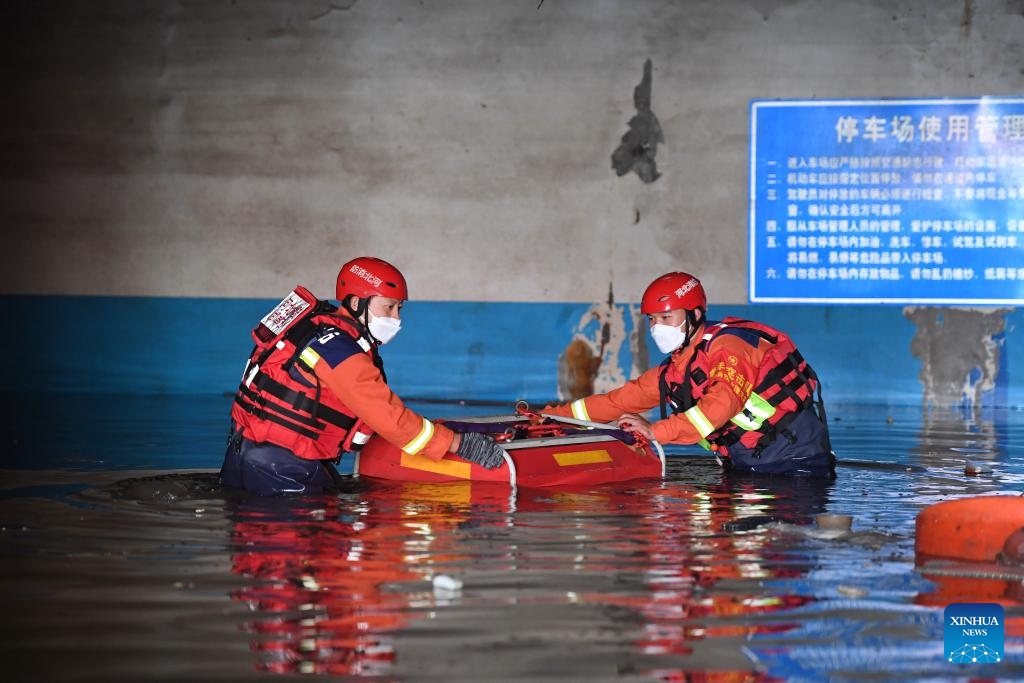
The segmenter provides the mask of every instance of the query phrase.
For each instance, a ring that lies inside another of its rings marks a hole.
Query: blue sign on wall
[[[1024,305],[1024,97],[922,100],[756,100],[751,102],[749,254],[749,300],[754,302]]]

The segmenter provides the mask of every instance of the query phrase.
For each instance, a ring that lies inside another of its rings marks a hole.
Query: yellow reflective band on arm
[[[315,367],[316,363],[321,359],[320,355],[307,346],[300,354],[299,358],[311,368]]]
[[[584,399],[579,399],[571,402],[571,407],[574,419],[590,421],[590,417],[586,407]]]
[[[417,454],[425,447],[432,437],[434,433],[434,424],[425,418],[423,418],[423,426],[417,436],[405,445],[402,449],[405,453],[413,455]]]
[[[705,438],[714,431],[714,427],[699,408],[696,405],[684,412],[684,414],[696,429],[702,438]]]
[[[698,445],[706,450],[711,451],[712,447],[710,443],[705,439],[701,439],[697,444]]]

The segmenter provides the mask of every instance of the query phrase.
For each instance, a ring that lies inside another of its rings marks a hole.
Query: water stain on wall
[[[633,361],[630,370],[633,375],[645,369],[636,367],[637,360],[641,358],[646,363],[646,353],[638,353],[638,345],[642,344],[635,331],[628,334],[626,323],[627,311],[623,306],[615,304],[613,290],[610,284],[607,301],[594,304],[581,316],[573,339],[559,357],[558,372],[558,395],[561,400],[573,400],[597,393],[607,392],[624,384],[627,379],[627,373],[621,365],[621,351],[630,351]],[[636,313],[631,306],[627,314],[632,319],[636,319]]]
[[[594,381],[600,366],[600,357],[595,355],[592,350],[589,342],[581,338],[574,338],[567,347],[559,359],[558,370],[558,383],[559,397],[563,400],[573,400],[594,394]]]
[[[634,88],[634,102],[637,112],[629,121],[629,130],[622,136],[620,146],[612,153],[612,167],[620,177],[634,170],[643,182],[652,183],[660,177],[655,160],[657,144],[665,142],[661,126],[652,109],[652,61],[648,58],[644,64],[644,74],[640,83]]]
[[[1005,315],[1012,309],[975,309],[920,307],[906,307],[902,313],[917,326],[910,350],[922,363],[920,378],[923,388],[922,404],[936,406],[981,406],[984,393],[995,389],[1000,366],[1001,351],[1006,325]]]

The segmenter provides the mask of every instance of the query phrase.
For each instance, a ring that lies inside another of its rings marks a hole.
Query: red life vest
[[[297,288],[263,319],[251,333],[256,343],[245,369],[231,412],[236,431],[256,443],[270,443],[287,449],[299,457],[314,460],[336,459],[345,451],[362,445],[372,432],[331,391],[323,391],[312,371],[299,356],[308,344],[332,328],[351,336],[383,372],[382,364],[375,344],[354,320],[337,314],[337,309],[328,302],[318,300],[304,287]],[[314,378],[312,386],[295,378],[291,370],[296,364]]]
[[[817,405],[820,417],[824,420],[824,407],[816,374],[787,335],[764,324],[729,316],[719,323],[710,323],[684,370],[666,358],[660,381],[662,419],[667,415],[666,405],[671,406],[673,413],[682,413],[693,407],[706,391],[710,376],[710,361],[707,348],[716,336],[738,328],[748,332],[739,336],[756,347],[761,338],[773,345],[765,353],[751,394],[740,413],[706,436],[701,445],[713,451],[739,443],[758,452],[777,437],[797,414],[813,404]],[[750,340],[751,332],[757,339]]]

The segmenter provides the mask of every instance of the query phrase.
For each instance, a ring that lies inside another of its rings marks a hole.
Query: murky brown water
[[[234,681],[287,673],[387,680],[505,680],[670,681],[871,680],[1024,678],[1024,632],[1007,637],[1007,659],[998,665],[952,667],[942,657],[941,608],[952,594],[914,569],[913,519],[924,505],[956,494],[1020,491],[1024,477],[1012,429],[999,433],[942,423],[924,431],[874,417],[835,423],[837,450],[847,457],[836,482],[726,477],[705,459],[672,457],[667,480],[572,491],[533,491],[462,485],[376,484],[357,479],[336,498],[263,500],[220,491],[213,471],[105,472],[6,470],[0,494],[0,566],[4,680],[181,680]],[[815,529],[812,515],[826,510],[854,515],[854,533],[837,536]],[[1009,617],[1024,625],[1021,597],[1013,586],[1001,599]],[[982,477],[963,476],[967,457],[984,460],[993,471]]]

